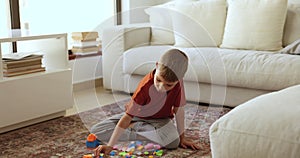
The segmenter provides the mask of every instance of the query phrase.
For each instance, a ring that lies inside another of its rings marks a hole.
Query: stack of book
[[[32,73],[37,72],[45,71],[45,69],[46,68],[42,67],[42,61],[43,55],[38,54],[18,53],[12,53],[10,54],[4,54],[2,58],[3,70],[3,76],[8,77],[15,76]]]
[[[73,32],[72,35],[72,41],[73,39],[72,48],[72,53],[76,55],[82,55],[97,54],[100,50],[100,45],[98,40],[97,42],[98,36],[98,32]]]

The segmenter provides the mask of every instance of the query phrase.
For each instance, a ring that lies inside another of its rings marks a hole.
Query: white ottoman
[[[212,154],[213,158],[300,158],[300,84],[280,91],[267,94],[257,97],[245,103],[240,105],[216,121],[210,128],[210,139]]]

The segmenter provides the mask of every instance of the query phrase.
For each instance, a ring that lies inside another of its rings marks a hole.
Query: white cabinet
[[[85,57],[69,61],[73,74],[73,84],[83,83],[84,82],[89,81],[93,81],[93,80],[102,78],[102,56],[96,55],[98,56]]]
[[[17,42],[18,47],[18,51],[22,52],[27,51],[41,51],[44,55],[42,62],[46,69],[46,71],[29,74],[13,77],[3,77],[3,71],[2,64],[0,64],[0,133],[42,121],[65,115],[65,110],[73,106],[72,87],[72,71],[69,67],[67,48],[67,34],[32,35],[28,34],[24,34],[19,30],[14,30],[7,35],[0,37],[0,60],[2,57],[1,44],[7,42]]]

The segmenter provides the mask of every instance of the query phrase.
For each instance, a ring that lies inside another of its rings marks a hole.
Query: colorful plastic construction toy
[[[118,146],[119,149],[120,147],[122,152],[123,150],[123,155],[124,155],[129,158],[140,157],[147,157],[151,158],[156,157],[161,157],[163,154],[163,150],[161,150],[161,146],[157,144],[151,143],[143,143],[140,141],[133,142],[135,141],[131,142],[130,142],[128,146]],[[145,144],[144,146],[142,145]],[[124,154],[127,153],[126,155]]]
[[[157,144],[144,142],[138,141],[132,141],[127,144],[125,143],[121,143],[117,145],[115,145],[109,155],[110,158],[146,158],[144,157],[151,158],[155,158],[163,156],[163,152],[164,152],[161,148],[161,146]],[[90,148],[95,148],[100,144],[97,140],[96,136],[94,134],[90,134],[87,139],[87,147]],[[89,155],[85,155],[83,158],[102,158],[105,156],[102,154],[101,153],[99,157],[94,157],[93,153]]]
[[[96,135],[91,133],[91,134],[88,135],[86,142],[86,147],[89,149],[94,149],[100,145],[100,143],[97,139]]]

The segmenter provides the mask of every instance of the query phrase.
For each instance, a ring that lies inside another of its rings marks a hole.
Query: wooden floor
[[[73,108],[69,109],[66,112],[66,116],[71,115],[88,110],[101,106],[113,103],[117,101],[122,100],[128,98],[130,98],[130,95],[126,93],[120,92],[112,92],[103,88],[102,86],[98,86],[98,87],[89,88],[77,90],[74,90],[73,94],[74,100],[74,104]]]

